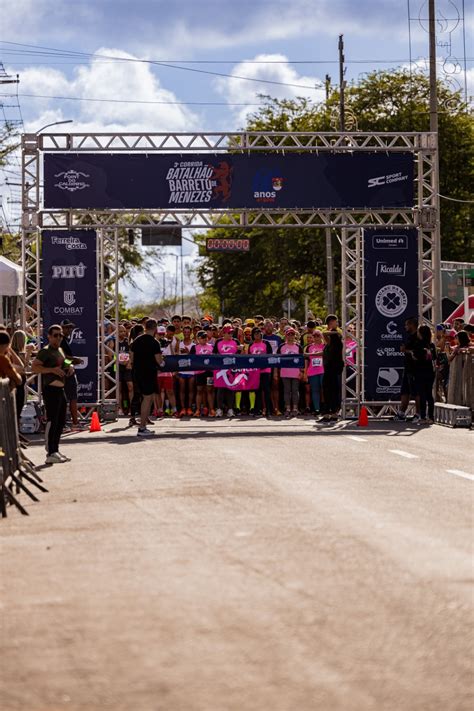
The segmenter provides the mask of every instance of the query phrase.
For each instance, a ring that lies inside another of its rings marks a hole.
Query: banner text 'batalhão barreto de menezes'
[[[414,159],[411,153],[307,154],[278,154],[272,153],[243,155],[215,154],[90,154],[53,153],[44,155],[44,209],[95,209],[102,210],[125,209],[230,209],[354,209],[412,208],[414,199]]]

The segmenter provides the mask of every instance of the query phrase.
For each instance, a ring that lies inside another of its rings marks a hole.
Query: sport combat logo
[[[395,183],[406,181],[408,180],[408,174],[403,174],[401,171],[393,174],[379,176],[372,178],[368,179],[368,188],[371,188],[385,185]]]
[[[225,203],[229,201],[231,195],[233,172],[233,168],[229,161],[223,160],[216,165],[208,164],[203,161],[187,161],[175,162],[173,167],[169,169],[166,175],[170,194],[169,203],[201,204],[217,200],[221,203]]]
[[[284,182],[284,178],[269,172],[260,171],[255,176],[253,182],[253,196],[256,202],[266,204],[274,204],[277,197],[277,193],[283,189]]]
[[[83,181],[82,178],[89,178],[91,175],[71,169],[54,175],[55,178],[63,178],[53,186],[57,187],[57,188],[71,192],[82,190],[90,186],[90,184]]]
[[[64,304],[68,306],[72,306],[76,303],[76,299],[75,297],[76,293],[73,289],[72,291],[65,291],[63,292],[63,296]]]
[[[375,299],[375,305],[377,309],[383,316],[390,317],[396,317],[401,315],[407,308],[408,300],[406,292],[398,286],[390,284],[383,287],[377,292]]]

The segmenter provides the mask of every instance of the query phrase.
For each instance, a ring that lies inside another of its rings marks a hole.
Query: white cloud
[[[74,118],[73,131],[154,131],[190,131],[198,124],[198,117],[185,106],[166,102],[180,102],[174,93],[162,87],[149,64],[134,62],[115,62],[105,63],[96,57],[88,65],[77,67],[71,80],[61,71],[48,67],[26,69],[21,73],[20,94],[33,94],[39,98],[28,99],[28,115],[27,130],[35,130],[45,123],[66,118]],[[83,97],[91,99],[112,99],[111,103],[98,101],[62,101],[58,99],[45,99],[40,96],[71,97]],[[96,54],[108,54],[126,59],[134,59],[132,55],[117,49],[100,48]],[[147,102],[163,102],[159,103],[120,103],[119,99]]]
[[[276,84],[256,83],[237,78],[220,78],[215,81],[215,85],[220,94],[225,97],[229,104],[238,103],[259,103],[258,94],[264,94],[281,99],[290,99],[298,97],[305,97],[315,102],[324,101],[325,93],[321,79],[315,77],[300,75],[291,64],[280,62],[287,62],[288,58],[281,54],[260,54],[253,58],[253,62],[263,62],[259,64],[248,64],[242,63],[235,65],[230,73],[234,77],[242,76],[260,80],[267,80]],[[257,107],[234,107],[236,115],[241,124],[244,124],[247,116],[255,111]]]

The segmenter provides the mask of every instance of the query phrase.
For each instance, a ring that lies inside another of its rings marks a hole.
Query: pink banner
[[[214,386],[218,388],[225,388],[235,391],[258,390],[260,383],[260,370],[256,369],[249,369],[233,370],[223,369],[214,372]]]

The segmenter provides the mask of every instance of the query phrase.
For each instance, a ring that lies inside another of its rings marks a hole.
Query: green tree
[[[298,303],[296,317],[303,316],[303,296],[307,292],[311,311],[323,312],[325,277],[326,272],[324,231],[320,229],[281,229],[276,230],[253,230],[244,234],[251,238],[251,251],[247,254],[210,254],[198,269],[198,276],[206,294],[218,299],[226,313],[282,313],[281,301],[290,294]],[[392,131],[401,132],[429,130],[429,83],[424,74],[399,70],[373,72],[347,88],[346,103],[348,110],[357,121],[356,129],[362,131]],[[439,89],[440,194],[460,200],[472,200],[474,164],[474,121],[463,103],[460,93],[453,93],[440,82]],[[334,129],[339,105],[339,91],[331,90],[326,104],[315,104],[304,98],[281,100],[264,97],[264,106],[249,119],[246,130],[284,131],[326,131]],[[473,204],[441,199],[442,259],[462,261],[472,259]],[[237,236],[238,230],[221,229],[212,231],[212,236],[226,237]],[[335,259],[336,278],[340,273],[340,255],[336,248]],[[196,241],[202,242],[203,236],[196,236]]]

